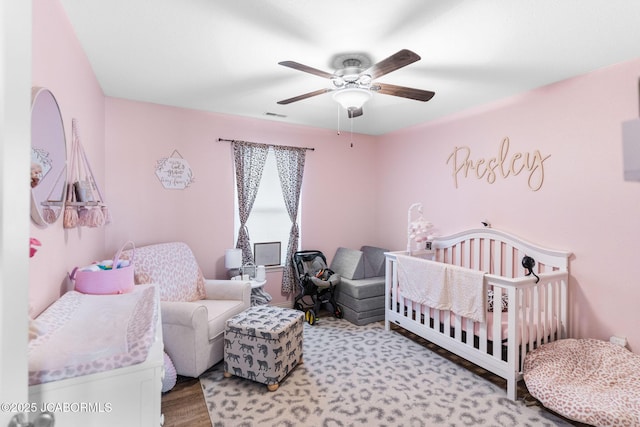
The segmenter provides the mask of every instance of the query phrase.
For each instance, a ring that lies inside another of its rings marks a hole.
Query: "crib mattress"
[[[29,358],[29,385],[45,383],[134,365],[145,361],[155,338],[158,315],[157,291],[154,285],[138,285],[132,292],[118,295],[90,295],[72,291],[66,293],[33,321],[39,335],[29,342],[28,350]]]

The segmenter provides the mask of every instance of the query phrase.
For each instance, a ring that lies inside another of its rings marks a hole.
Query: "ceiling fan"
[[[349,119],[363,115],[362,105],[371,98],[374,92],[426,102],[434,96],[435,92],[377,82],[373,80],[421,59],[419,55],[407,49],[403,49],[374,65],[370,65],[371,61],[365,56],[361,54],[349,54],[338,56],[333,62],[337,69],[333,74],[292,61],[283,61],[278,64],[331,80],[333,87],[318,90],[279,101],[278,104],[284,105],[333,91],[333,98],[346,109]]]

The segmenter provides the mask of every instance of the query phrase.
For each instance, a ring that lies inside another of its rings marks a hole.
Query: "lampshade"
[[[342,107],[348,110],[351,109],[359,109],[373,96],[370,90],[363,89],[357,88],[346,88],[334,92],[333,97]]]
[[[227,249],[225,252],[225,269],[239,269],[242,265],[242,249]]]

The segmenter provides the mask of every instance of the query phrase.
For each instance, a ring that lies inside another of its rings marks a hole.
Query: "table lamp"
[[[242,250],[238,248],[233,249],[227,249],[225,252],[225,268],[229,271],[230,277],[235,275],[239,273],[230,271],[232,270],[239,270],[242,266]]]

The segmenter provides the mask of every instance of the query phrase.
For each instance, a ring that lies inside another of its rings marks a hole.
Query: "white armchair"
[[[205,280],[191,250],[185,243],[179,242],[157,244],[136,248],[134,255],[135,284],[152,283],[158,285],[161,304],[161,315],[165,351],[171,359],[179,375],[197,377],[206,370],[223,359],[224,347],[224,332],[226,320],[250,307],[251,288],[250,282],[233,280]],[[131,250],[125,252],[123,257],[131,258]]]

